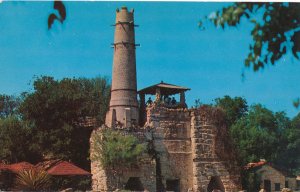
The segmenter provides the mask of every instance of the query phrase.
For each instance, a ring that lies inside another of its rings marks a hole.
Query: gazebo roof
[[[181,93],[179,92],[190,90],[190,88],[188,88],[171,84],[165,83],[162,81],[161,83],[150,86],[145,88],[138,91],[139,94],[146,94],[155,95],[157,87],[158,88],[160,88],[161,95],[171,95]]]
[[[9,165],[1,163],[0,164],[0,170],[8,170],[9,169]]]
[[[90,173],[80,168],[69,162],[60,160],[49,160],[37,164],[35,167],[44,169],[49,173],[47,174],[54,175],[67,176],[67,175],[71,176],[80,175],[91,175]]]
[[[21,163],[9,164],[11,165],[0,164],[0,170],[8,170],[15,173],[18,173],[19,171],[26,170],[30,169],[34,167],[35,166],[27,162],[19,162]]]
[[[8,165],[0,163],[0,170],[7,170],[16,173],[23,170],[27,170],[32,168],[45,170],[48,174],[53,175],[67,176],[84,175],[91,175],[90,173],[80,168],[69,162],[60,160],[50,160],[42,162],[41,162],[36,165],[35,166],[27,162],[22,162]]]

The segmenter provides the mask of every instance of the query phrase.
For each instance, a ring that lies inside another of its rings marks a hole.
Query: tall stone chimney
[[[129,127],[133,124],[137,124],[138,120],[138,111],[137,92],[136,69],[135,37],[134,26],[134,15],[133,17],[134,10],[128,11],[126,7],[122,7],[121,10],[117,9],[116,12],[116,16],[115,31],[113,47],[114,49],[113,64],[112,81],[111,94],[110,107],[108,112],[106,116],[106,125],[110,127],[115,127],[116,122],[120,123],[124,127]]]

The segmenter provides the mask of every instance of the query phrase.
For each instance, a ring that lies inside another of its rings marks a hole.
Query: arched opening
[[[130,177],[127,182],[125,186],[125,190],[136,191],[144,191],[144,188],[139,178],[140,177]]]
[[[207,191],[210,192],[218,192],[218,189],[221,192],[225,192],[225,190],[222,182],[219,176],[212,176],[207,188]]]

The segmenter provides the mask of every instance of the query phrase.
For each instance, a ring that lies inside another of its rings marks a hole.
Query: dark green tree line
[[[1,94],[0,97],[0,118],[5,118],[12,115],[17,115],[18,113],[18,109],[22,101],[22,99],[24,95],[22,95],[19,97],[8,95]]]
[[[4,113],[0,123],[0,137],[5,138],[0,140],[1,147],[0,152],[0,158],[9,162],[16,162],[22,160],[33,162],[39,161],[46,157],[51,157],[69,160],[82,167],[89,169],[89,140],[91,129],[82,126],[77,122],[84,117],[96,117],[98,125],[103,124],[108,105],[110,94],[110,86],[107,79],[99,77],[90,79],[82,78],[65,78],[61,80],[55,80],[54,78],[45,76],[35,79],[33,85],[34,90],[30,93],[23,94],[21,101],[12,111],[11,107],[1,111],[9,111],[8,114]],[[14,154],[10,156],[10,152]]]
[[[273,112],[259,104],[253,105],[249,107],[245,99],[238,97],[232,98],[228,96],[224,96],[226,97],[215,99],[215,105],[222,108],[226,114],[227,124],[229,128],[231,139],[237,151],[240,167],[244,167],[248,162],[257,162],[261,159],[263,159],[291,172],[291,173],[295,174],[299,173],[300,161],[300,113],[294,119],[289,119],[284,112]],[[256,190],[258,180],[253,173],[242,170],[243,189],[247,189],[251,192]]]
[[[41,158],[38,148],[36,144],[32,142],[32,125],[28,122],[22,120],[14,115],[12,115],[5,118],[0,118],[0,160],[8,162],[15,162],[26,161],[35,162],[35,159]]]

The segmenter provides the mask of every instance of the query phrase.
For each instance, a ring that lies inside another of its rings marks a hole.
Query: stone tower
[[[122,7],[121,10],[117,9],[116,12],[116,23],[114,24],[115,28],[114,43],[112,44],[114,49],[113,64],[112,81],[111,94],[110,107],[108,112],[106,116],[106,125],[110,127],[115,127],[116,122],[120,123],[124,127],[129,127],[138,122],[138,111],[137,92],[136,69],[135,37],[134,26],[134,10],[128,11],[126,7]]]

